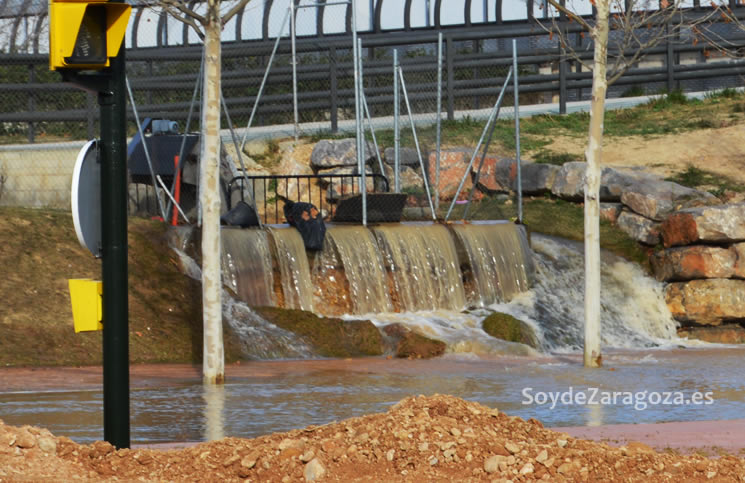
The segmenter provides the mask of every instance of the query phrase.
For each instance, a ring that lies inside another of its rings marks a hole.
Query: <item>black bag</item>
[[[221,224],[233,226],[238,226],[245,228],[255,226],[259,226],[259,221],[255,210],[249,205],[243,201],[239,201],[234,208],[233,208],[221,217]]]
[[[324,222],[317,208],[311,203],[287,201],[284,207],[284,214],[288,223],[299,231],[307,250],[318,251],[322,250],[326,229]]]

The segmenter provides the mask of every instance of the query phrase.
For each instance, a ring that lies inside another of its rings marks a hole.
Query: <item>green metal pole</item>
[[[117,448],[130,448],[129,399],[128,318],[127,209],[126,124],[125,69],[125,50],[122,45],[119,55],[110,61],[108,88],[98,93],[101,113],[101,178],[103,314],[103,387],[104,439]]]

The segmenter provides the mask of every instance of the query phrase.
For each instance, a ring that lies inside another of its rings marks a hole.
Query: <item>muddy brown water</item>
[[[745,348],[721,348],[632,351],[616,351],[606,354],[605,367],[596,371],[582,368],[580,355],[556,355],[538,358],[520,357],[500,357],[484,358],[448,356],[433,360],[400,360],[374,359],[247,362],[227,367],[227,384],[216,388],[202,385],[199,367],[184,365],[131,366],[131,423],[133,444],[140,444],[210,440],[226,436],[247,437],[332,422],[372,412],[382,412],[407,395],[450,394],[487,405],[524,418],[536,417],[548,426],[590,426],[606,424],[737,419],[745,415],[745,386],[738,370]],[[7,424],[40,426],[83,443],[102,439],[101,367],[77,368],[0,369],[0,418]],[[579,404],[578,392],[588,396],[597,388],[599,404]],[[543,403],[538,393],[565,395],[553,407],[549,398]],[[712,394],[697,405],[692,402],[695,392]],[[616,401],[599,401],[601,395],[619,393]],[[666,393],[682,395],[677,402],[673,397],[665,404]],[[630,403],[621,396],[630,392],[636,399]]]

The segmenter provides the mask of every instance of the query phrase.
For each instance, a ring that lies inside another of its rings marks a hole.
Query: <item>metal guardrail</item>
[[[240,192],[241,201],[245,201],[246,184],[251,183],[250,193],[257,193],[257,183],[261,184],[261,191],[264,195],[261,203],[263,210],[263,223],[284,223],[284,212],[280,217],[279,204],[280,198],[295,202],[306,202],[314,204],[322,212],[326,209],[329,216],[333,216],[338,201],[345,196],[356,194],[360,192],[360,174],[317,174],[313,175],[245,175],[233,177],[227,185],[228,193]],[[389,192],[390,188],[388,180],[384,175],[367,173],[366,177],[372,180],[373,192]],[[283,183],[287,197],[277,195]],[[290,180],[294,180],[298,183],[296,187],[290,188]],[[228,209],[232,208],[232,197],[228,196]],[[318,198],[314,200],[314,181],[317,191]],[[272,206],[274,213],[274,219],[270,221]],[[258,215],[262,216],[261,211],[257,205]],[[274,197],[268,197],[273,191]]]

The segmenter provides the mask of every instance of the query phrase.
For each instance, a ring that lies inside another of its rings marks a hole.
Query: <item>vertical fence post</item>
[[[452,37],[448,36],[446,40],[447,83],[447,102],[448,120],[454,120],[454,54],[455,56],[454,47],[454,43]]]
[[[33,90],[27,91],[28,97],[28,106],[29,112],[34,112],[36,109],[35,96]],[[35,139],[35,128],[34,123],[30,121],[27,128],[28,142],[33,143]],[[29,83],[35,83],[36,81],[35,68],[34,64],[28,64],[29,72]]]
[[[338,80],[336,51],[335,47],[331,46],[329,51],[330,61],[329,69],[330,81],[330,92],[331,96],[330,101],[330,115],[331,131],[335,133],[338,131]]]
[[[299,126],[298,103],[297,80],[297,67],[296,44],[296,21],[295,17],[296,13],[296,6],[294,0],[290,0],[290,20],[291,40],[292,62],[292,78],[293,100],[294,139],[296,145],[299,137]]]
[[[669,37],[671,29],[671,25],[669,21],[666,27],[666,34],[667,38],[666,43],[666,59],[667,81],[667,91],[671,92],[675,89],[674,66],[674,46],[673,41]]]
[[[87,114],[86,118],[87,122],[87,137],[89,140],[95,138],[95,118],[94,120],[95,113],[94,109],[95,105],[95,94],[88,92],[86,94],[86,110]]]
[[[560,41],[558,46],[559,60],[559,102],[560,114],[566,114],[567,92],[567,74],[568,66],[566,60],[566,50],[562,41]],[[567,29],[564,23],[566,20],[566,14],[562,11],[560,14],[561,33],[559,37],[560,39],[564,39],[568,37]],[[565,7],[566,0],[561,0],[561,5]]]
[[[399,125],[400,109],[400,92],[398,76],[399,63],[398,56],[398,49],[393,49],[393,72],[394,106],[394,190],[396,193],[400,193],[400,179],[399,175],[400,169],[400,129]]]
[[[438,32],[437,61],[437,106],[436,110],[437,114],[436,123],[436,161],[434,187],[434,209],[435,213],[439,213],[439,209],[440,191],[439,192],[440,178],[441,148],[441,122],[442,100],[442,45],[443,39],[442,32]]]
[[[518,220],[521,224],[523,220],[522,191],[520,148],[520,133],[519,110],[519,79],[517,54],[516,39],[513,39],[513,63],[514,85],[514,107],[515,129],[516,151],[517,180],[518,212]]]
[[[360,176],[360,190],[362,202],[362,222],[363,226],[367,226],[366,185],[365,173],[366,167],[364,161],[364,141],[361,129],[361,112],[360,79],[359,70],[361,49],[361,45],[358,41],[357,29],[356,0],[351,0],[351,9],[352,17],[351,21],[352,33],[353,66],[354,78],[355,106],[356,149],[358,172]]]

